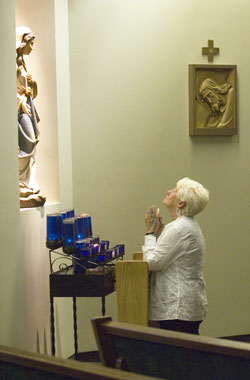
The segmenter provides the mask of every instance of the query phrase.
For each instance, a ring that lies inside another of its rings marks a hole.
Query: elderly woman
[[[148,262],[151,273],[150,288],[149,320],[159,321],[160,328],[195,334],[199,334],[199,325],[206,318],[207,300],[205,288],[205,283],[202,272],[204,260],[204,252],[205,246],[203,234],[194,216],[204,209],[209,199],[209,192],[199,183],[188,178],[184,178],[178,181],[175,188],[168,191],[163,203],[167,208],[173,221],[165,226],[161,223],[160,211],[153,206],[147,212],[145,218],[146,230],[145,243],[142,248],[144,260]]]

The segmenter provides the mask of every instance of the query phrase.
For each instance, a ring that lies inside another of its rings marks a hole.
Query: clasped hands
[[[18,107],[18,111],[19,113],[20,109],[26,114],[31,117],[31,108],[29,104],[27,102],[27,98],[26,94],[19,95],[19,93],[17,97]]]
[[[162,219],[160,215],[160,209],[154,205],[150,207],[149,208],[146,213],[145,217],[146,233],[152,233],[158,237],[162,231],[164,224],[162,223]]]
[[[20,109],[26,114],[31,117],[31,106],[28,104],[27,99],[28,96],[31,96],[32,92],[32,91],[31,87],[24,88],[26,87],[22,86],[23,92],[24,93],[18,94],[17,93],[18,111],[19,113]]]

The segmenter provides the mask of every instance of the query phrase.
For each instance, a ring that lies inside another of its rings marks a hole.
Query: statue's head
[[[35,37],[34,33],[27,27],[26,26],[16,27],[16,50],[18,51],[22,50],[22,54],[28,55],[32,51]]]

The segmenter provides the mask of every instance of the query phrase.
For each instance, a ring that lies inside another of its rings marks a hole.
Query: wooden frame
[[[92,319],[92,324],[96,339],[102,364],[106,366],[119,368],[149,376],[154,376],[171,380],[209,380],[213,379],[242,380],[249,380],[250,366],[250,344],[232,341],[164,330],[148,327],[112,321],[111,317],[100,317]]]
[[[190,136],[222,136],[233,135],[237,133],[236,122],[236,95],[237,85],[236,81],[237,65],[201,65],[189,64],[189,132]]]

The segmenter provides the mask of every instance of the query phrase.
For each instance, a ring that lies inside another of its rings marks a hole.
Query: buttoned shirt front
[[[204,262],[204,254],[205,248],[204,237],[197,221],[193,218],[185,216],[179,216],[176,220],[166,225],[158,239],[153,235],[146,235],[144,244],[142,248],[144,260],[148,262],[151,273],[150,284],[149,320],[166,320],[177,319],[191,321],[195,321],[204,320],[206,316],[207,304],[207,298],[205,288],[205,283],[202,271]]]

